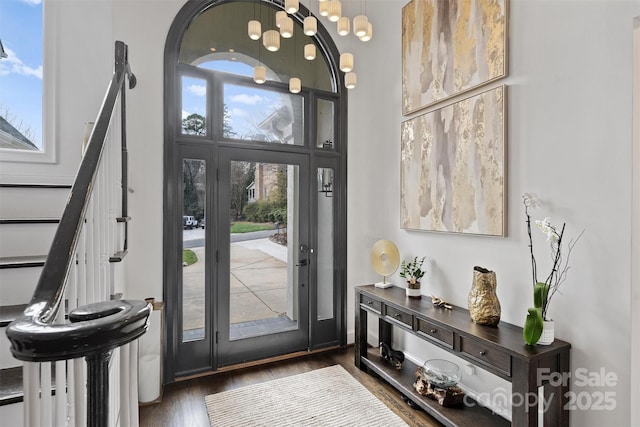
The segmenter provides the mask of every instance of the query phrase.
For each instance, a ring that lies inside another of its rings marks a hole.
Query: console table
[[[418,394],[413,386],[417,366],[406,359],[401,370],[396,370],[391,364],[381,359],[377,348],[367,348],[367,320],[369,314],[379,318],[379,341],[391,344],[392,328],[404,330],[445,350],[512,383],[512,426],[538,426],[538,407],[536,406],[539,386],[544,386],[545,401],[551,402],[544,416],[544,426],[569,426],[569,412],[566,408],[568,401],[569,381],[559,385],[551,385],[546,379],[553,375],[570,374],[570,344],[557,339],[549,346],[528,346],[524,343],[522,328],[503,322],[495,327],[478,325],[471,321],[468,310],[454,306],[452,310],[434,306],[428,297],[416,299],[406,297],[404,289],[395,287],[385,289],[377,288],[373,285],[355,287],[355,363],[361,370],[373,372],[385,380],[439,421],[447,426],[510,426],[507,420],[476,404],[455,408],[442,407],[435,401]],[[529,403],[517,404],[528,398]]]

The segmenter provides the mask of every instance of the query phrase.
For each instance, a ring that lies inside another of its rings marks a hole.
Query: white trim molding
[[[631,354],[630,362],[631,378],[630,402],[640,402],[640,367],[637,362],[640,358],[640,310],[637,309],[640,305],[640,265],[637,261],[640,257],[640,16],[633,19],[633,108],[632,112],[633,132],[632,179],[632,218],[631,231],[632,235],[631,262]],[[630,404],[630,415],[631,425],[640,426],[640,406],[636,404]]]

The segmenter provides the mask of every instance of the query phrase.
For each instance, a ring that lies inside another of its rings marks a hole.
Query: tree
[[[195,135],[206,135],[206,118],[203,116],[196,113],[192,113],[182,120],[182,126],[184,134]]]
[[[182,128],[184,134],[193,135],[206,135],[206,118],[200,114],[194,113],[189,115],[182,120]],[[227,138],[236,136],[237,134],[233,129],[231,123],[231,116],[226,105],[223,105],[223,136]]]
[[[183,162],[183,214],[195,216],[197,218],[202,218],[204,214],[205,170],[204,161],[200,160],[186,159]]]
[[[231,123],[231,116],[227,106],[225,104],[223,107],[223,136],[227,138],[236,136],[237,134],[233,129]]]
[[[285,165],[279,165],[276,173],[276,177],[275,184],[269,195],[269,200],[273,203],[275,208],[285,208],[287,205],[287,171]]]
[[[237,162],[231,162],[231,174],[230,185],[231,183],[230,200],[231,213],[235,218],[236,220],[240,219],[245,205],[246,205],[248,200],[247,188],[255,179],[255,163]]]

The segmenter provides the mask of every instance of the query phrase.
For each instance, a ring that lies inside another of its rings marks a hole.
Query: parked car
[[[198,222],[198,226],[203,229],[205,228],[205,219],[204,217]]]
[[[192,229],[196,227],[198,222],[197,221],[194,216],[183,216],[183,228],[186,229]]]

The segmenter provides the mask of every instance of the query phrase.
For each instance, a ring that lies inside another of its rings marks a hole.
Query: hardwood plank
[[[396,414],[412,427],[438,427],[440,423],[423,411],[410,408],[402,399],[402,395],[390,385],[375,376],[360,371],[354,364],[354,347],[349,347],[276,362],[265,365],[248,367],[233,371],[228,371],[165,385],[162,402],[140,407],[140,427],[171,427],[175,426],[208,427],[209,422],[204,401],[206,395],[297,374],[338,364],[344,368]],[[246,407],[239,407],[239,411],[250,410],[250,401]]]

